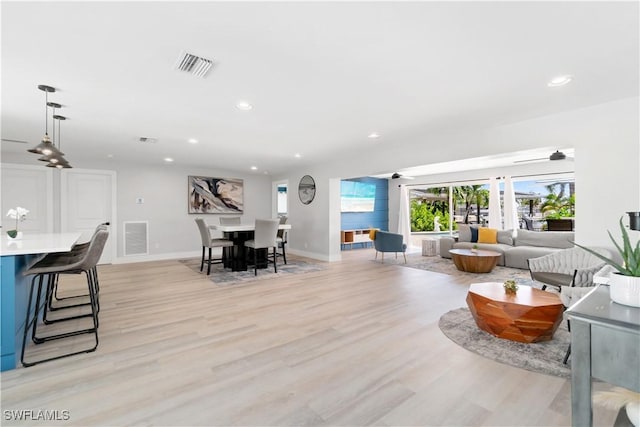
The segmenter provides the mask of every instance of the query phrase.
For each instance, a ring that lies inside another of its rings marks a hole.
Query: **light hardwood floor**
[[[469,352],[447,339],[437,327],[438,318],[447,311],[464,305],[468,285],[442,274],[373,262],[373,249],[345,251],[343,262],[327,263],[324,271],[221,287],[176,261],[102,266],[99,270],[101,286],[100,345],[96,352],[2,373],[2,425],[389,425],[553,426],[570,424],[570,386],[569,381],[502,365]],[[69,410],[70,420],[55,422],[8,422],[5,410]],[[614,413],[596,410],[595,424],[613,425]]]

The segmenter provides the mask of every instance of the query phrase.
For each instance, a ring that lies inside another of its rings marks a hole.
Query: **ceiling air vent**
[[[140,137],[139,140],[139,142],[146,143],[156,143],[158,139],[159,138],[151,137]]]
[[[198,77],[205,78],[207,74],[210,70],[213,65],[213,61],[212,60],[201,57],[185,52],[183,52],[178,59],[176,65],[176,69],[182,71],[187,72]]]

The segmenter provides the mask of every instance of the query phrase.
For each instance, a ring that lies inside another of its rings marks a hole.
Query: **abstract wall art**
[[[231,178],[218,178],[198,176],[188,176],[188,201],[189,199],[188,213],[193,214],[218,214],[239,213],[243,213],[243,180]]]

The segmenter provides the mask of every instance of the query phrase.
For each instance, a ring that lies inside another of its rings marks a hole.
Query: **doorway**
[[[272,217],[276,218],[277,217],[288,216],[288,179],[283,181],[273,182],[272,214]]]

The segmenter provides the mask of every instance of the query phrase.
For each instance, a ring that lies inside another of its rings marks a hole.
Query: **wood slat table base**
[[[557,295],[527,286],[521,286],[516,294],[509,294],[505,292],[502,283],[477,283],[470,286],[466,301],[477,325],[481,329],[497,337],[525,343],[531,343],[551,340],[562,319],[564,307]]]

